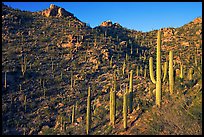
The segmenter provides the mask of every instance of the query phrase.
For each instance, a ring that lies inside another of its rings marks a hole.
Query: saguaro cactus
[[[72,125],[74,123],[75,117],[75,106],[73,104],[72,109]]]
[[[131,70],[130,73],[129,86],[129,112],[131,113],[133,110],[133,70]]]
[[[124,92],[123,99],[123,123],[124,129],[127,129],[127,96],[128,88],[126,84],[126,91]]]
[[[153,59],[151,56],[149,59],[149,64],[150,78],[153,83],[156,84],[156,104],[159,108],[161,104],[161,32],[159,29],[157,37],[157,57],[156,72],[156,79],[155,81],[153,70]],[[165,79],[164,77],[163,79]]]
[[[23,61],[21,65],[21,70],[23,75],[23,77],[26,71],[27,66],[26,57],[25,58],[24,56]]]
[[[144,78],[146,78],[147,72],[147,65],[145,65],[144,72]]]
[[[188,74],[188,79],[191,80],[193,79],[193,68],[190,68]]]
[[[113,57],[111,57],[110,62],[110,68],[112,68],[113,61]]]
[[[181,62],[180,67],[180,78],[183,79],[183,64]]]
[[[136,75],[139,76],[139,66],[137,66],[136,69]]]
[[[174,74],[173,67],[173,51],[170,51],[169,54],[169,86],[170,94],[173,94],[174,80],[173,72]]]
[[[5,71],[5,74],[4,85],[5,90],[7,86],[7,76],[6,75],[7,73]]]
[[[26,113],[26,104],[27,98],[26,100],[26,96],[25,94],[24,101],[24,107]]]
[[[87,104],[87,111],[86,124],[86,133],[89,134],[91,126],[91,93],[90,86],[88,87],[88,91]]]
[[[112,86],[110,89],[110,125],[111,123],[114,127],[115,124],[115,120],[116,108],[116,96],[115,91],[112,90]]]
[[[126,63],[124,59],[123,66],[122,70],[124,76],[125,73]]]

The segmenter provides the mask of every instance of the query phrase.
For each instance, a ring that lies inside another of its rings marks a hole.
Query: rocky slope
[[[109,20],[94,28],[91,28],[72,14],[64,9],[54,5],[50,5],[48,9],[37,12],[21,11],[12,8],[2,4],[2,118],[3,134],[86,134],[85,125],[87,90],[89,85],[91,86],[92,106],[92,125],[91,134],[201,134],[202,124],[202,102],[202,73],[201,69],[202,57],[202,18],[197,18],[193,21],[178,28],[162,28],[162,63],[167,60],[169,50],[174,50],[174,69],[178,71],[181,62],[185,67],[185,77],[189,68],[194,67],[194,81],[189,81],[186,76],[183,82],[176,77],[175,85],[176,99],[169,97],[167,86],[168,86],[168,81],[162,85],[165,90],[163,101],[164,106],[161,112],[154,107],[154,93],[155,85],[150,82],[149,75],[148,64],[150,55],[156,57],[156,39],[157,29],[146,33],[125,28],[118,23],[113,23]],[[122,131],[122,94],[128,81],[128,71],[134,69],[134,107],[135,109],[132,114],[128,114],[128,127],[127,131]],[[109,89],[112,84],[113,73],[117,69],[117,116],[115,129],[109,125]],[[72,108],[74,104],[76,106],[75,121],[71,123]],[[178,116],[178,121],[171,120],[175,115],[168,110],[171,106]],[[122,75],[122,68],[124,60],[126,60],[126,66],[125,75]],[[187,118],[194,124],[196,129],[190,126],[188,128]],[[25,74],[22,76],[22,66],[26,66]],[[186,104],[184,109],[176,109],[182,107],[178,104]],[[147,77],[144,77],[144,72],[145,68],[147,73]],[[6,74],[6,89],[4,85]],[[155,120],[150,120],[153,115]],[[160,126],[165,127],[160,131]],[[146,122],[145,127],[141,126]],[[137,75],[137,66],[139,70]],[[190,113],[188,116],[186,111]]]

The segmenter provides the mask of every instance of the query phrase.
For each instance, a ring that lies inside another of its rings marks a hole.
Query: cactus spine
[[[170,94],[173,94],[174,80],[173,72],[174,74],[173,67],[173,51],[170,51],[169,54],[169,86]]]
[[[130,71],[129,85],[129,112],[131,113],[133,110],[133,70]]]
[[[88,87],[88,91],[87,104],[87,111],[86,124],[86,133],[89,134],[91,126],[90,127],[91,123],[91,95],[90,86]]]
[[[127,129],[127,96],[128,88],[126,84],[126,91],[124,92],[123,99],[123,123],[124,129]]]
[[[153,83],[156,84],[156,104],[160,109],[161,103],[161,32],[159,29],[157,36],[157,56],[156,60],[157,58],[156,71],[156,80],[155,80],[153,72],[153,59],[151,56],[149,59],[149,64],[150,78]],[[164,77],[163,79],[165,79]]]

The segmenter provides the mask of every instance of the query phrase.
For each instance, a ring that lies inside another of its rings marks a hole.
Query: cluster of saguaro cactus
[[[127,129],[127,106],[128,108],[127,103],[127,97],[128,91],[128,87],[126,84],[126,90],[123,95],[123,125],[124,129]]]
[[[25,58],[24,56],[23,61],[21,65],[21,71],[23,75],[23,77],[26,71],[27,65],[26,56]]]
[[[129,84],[129,112],[130,114],[133,110],[133,70],[130,71]]]
[[[115,123],[116,108],[116,97],[115,90],[114,92],[111,86],[110,91],[110,125],[111,123],[114,127]]]
[[[149,59],[149,64],[150,78],[153,83],[156,84],[156,104],[159,108],[161,105],[161,32],[159,29],[157,37],[157,57],[156,72],[156,79],[155,81],[153,70],[153,59],[151,56]],[[165,79],[164,77],[163,79]]]
[[[91,126],[91,90],[89,85],[88,90],[87,104],[87,110],[86,123],[86,133],[89,134]]]
[[[169,54],[169,86],[170,94],[173,94],[174,80],[174,76],[173,63],[173,51],[170,51]]]

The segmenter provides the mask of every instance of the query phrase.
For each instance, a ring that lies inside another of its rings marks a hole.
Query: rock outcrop
[[[195,24],[202,23],[202,18],[198,18],[194,19],[193,23]]]
[[[111,23],[113,22],[109,20],[107,21],[102,22],[100,26],[105,27],[110,27],[114,24]]]
[[[47,17],[53,16],[60,17],[66,17],[71,16],[71,17],[75,16],[71,13],[67,11],[63,8],[61,8],[53,4],[51,4],[49,8],[43,11],[42,10],[42,15],[43,15]]]

